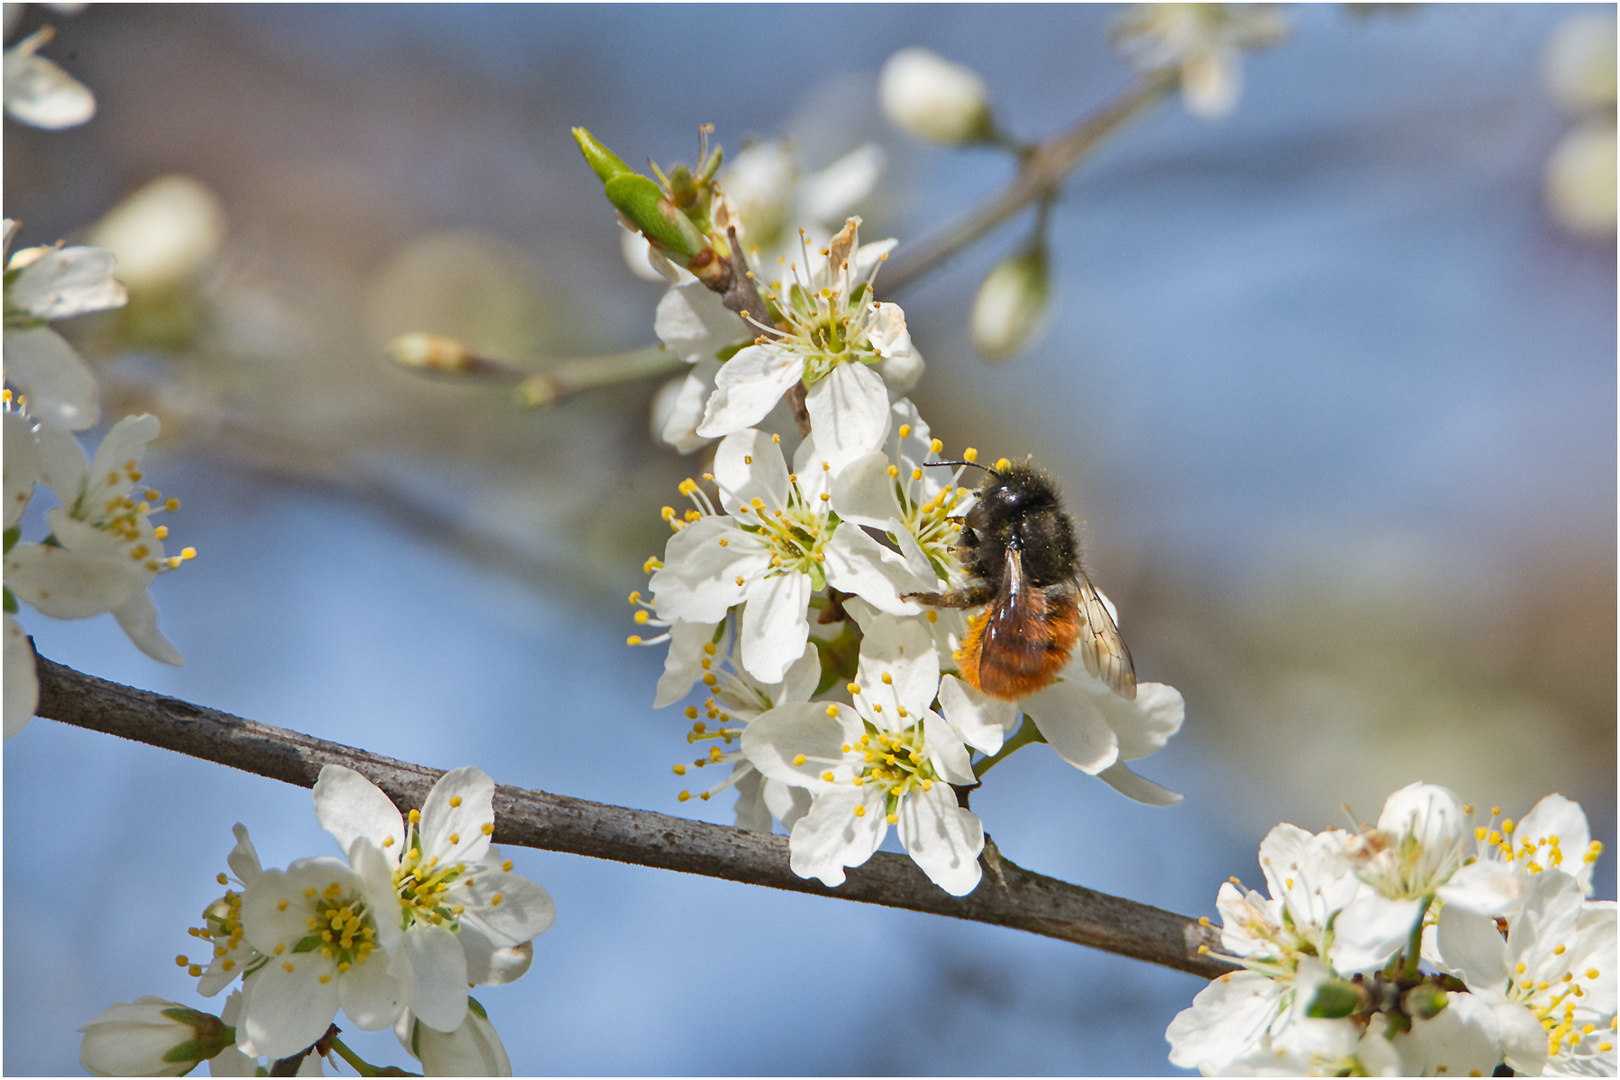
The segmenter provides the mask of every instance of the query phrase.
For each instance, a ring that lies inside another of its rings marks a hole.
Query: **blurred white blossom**
[[[1203,3],[1134,4],[1116,23],[1113,40],[1131,63],[1146,74],[1173,69],[1178,73],[1183,103],[1188,112],[1205,120],[1222,119],[1234,109],[1242,90],[1241,52],[1273,46],[1288,36],[1288,22],[1280,12],[1270,5]]]
[[[216,193],[191,176],[172,174],[156,178],[121,200],[90,230],[89,242],[115,255],[120,279],[129,289],[153,291],[177,287],[190,279],[215,256],[224,242],[227,224],[224,209]]]
[[[52,61],[37,53],[54,38],[54,31],[49,27],[43,27],[33,34],[5,50],[3,58],[4,106],[6,113],[19,122],[43,129],[60,129],[84,123],[94,115],[96,105],[92,92]]]
[[[885,114],[894,125],[916,136],[946,146],[957,146],[985,140],[994,133],[987,86],[977,73],[921,47],[908,47],[895,52],[885,63],[880,76],[879,96]]]

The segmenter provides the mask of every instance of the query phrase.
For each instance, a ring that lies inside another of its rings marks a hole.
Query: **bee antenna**
[[[943,461],[924,462],[924,466],[967,466],[976,467],[988,472],[995,471],[988,467],[976,462],[961,460]]]

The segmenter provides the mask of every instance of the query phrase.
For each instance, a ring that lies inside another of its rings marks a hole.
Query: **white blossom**
[[[894,824],[907,853],[934,882],[953,895],[966,895],[976,887],[982,874],[977,860],[983,846],[983,827],[973,814],[959,806],[951,784],[974,784],[969,753],[959,734],[931,708],[939,685],[938,657],[921,620],[879,615],[867,624],[850,704],[811,702],[781,706],[759,715],[742,733],[743,751],[764,776],[810,790],[813,805],[790,831],[791,869],[835,887],[845,881],[845,868],[864,864]]]
[[[379,901],[403,933],[390,961],[407,972],[409,995],[405,1002],[419,1020],[441,1031],[454,1031],[465,1018],[467,984],[487,983],[493,950],[523,945],[550,926],[556,913],[550,897],[539,885],[517,874],[492,845],[494,781],[478,769],[466,766],[447,773],[436,782],[420,812],[412,810],[408,826],[386,794],[352,769],[329,764],[323,767],[314,791],[317,817],[357,866],[368,851],[378,853],[387,876],[388,901]]]
[[[1336,923],[1335,966],[1342,973],[1367,972],[1382,965],[1411,941],[1435,892],[1447,883],[1472,853],[1473,836],[1464,805],[1455,793],[1437,784],[1413,783],[1389,796],[1376,827],[1346,841],[1345,856],[1368,887],[1340,913]]]
[[[1566,1075],[1612,1074],[1615,1068],[1616,960],[1616,920],[1614,903],[1584,902],[1582,886],[1574,877],[1559,870],[1546,870],[1532,877],[1521,907],[1508,919],[1505,938],[1492,919],[1448,904],[1440,913],[1435,938],[1445,968],[1463,979],[1472,995],[1490,1009],[1504,1060],[1520,1073]]]
[[[22,393],[28,413],[39,421],[77,431],[92,427],[100,416],[94,374],[70,344],[47,324],[81,314],[121,306],[127,301],[126,291],[114,276],[114,257],[103,249],[85,246],[24,248],[9,256],[4,293],[4,381]],[[17,223],[5,220],[5,246],[8,251]]]
[[[888,430],[890,389],[897,397],[914,385],[922,367],[899,306],[872,299],[872,279],[894,241],[858,247],[857,218],[852,218],[821,255],[802,249],[806,267],[790,266],[793,282],[771,281],[766,299],[776,310],[780,327],[760,322],[761,337],[722,363],[696,435],[722,437],[759,423],[791,387],[802,382],[806,388],[806,406],[821,454],[837,468],[881,446]]]
[[[813,435],[800,444],[794,473],[790,473],[774,437],[751,428],[726,437],[717,449],[713,477],[722,506],[717,510],[694,480],[681,485],[696,507],[679,520],[671,507],[664,514],[676,531],[649,583],[659,619],[714,626],[734,607],[740,607],[740,656],[744,670],[764,684],[778,683],[803,652],[809,636],[810,593],[827,585],[863,596],[887,611],[916,610],[898,596],[914,579],[900,555],[885,548],[855,526],[842,527],[831,517],[829,479],[833,465],[820,455],[819,440]]]
[[[47,424],[34,429],[43,479],[61,504],[47,512],[51,543],[16,543],[4,556],[6,590],[44,614],[58,618],[80,618],[111,611],[135,645],[160,662],[182,665],[185,658],[158,630],[156,610],[146,590],[159,573],[176,568],[196,553],[189,547],[176,556],[165,556],[163,546],[168,527],[152,524],[152,515],[179,507],[178,499],[163,500],[160,492],[142,485],[141,458],[160,427],[156,418],[147,414],[124,418],[107,433],[93,459],[87,459],[76,439],[66,431]]]

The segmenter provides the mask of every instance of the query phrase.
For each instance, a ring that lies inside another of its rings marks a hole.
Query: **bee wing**
[[[1077,645],[1089,674],[1099,678],[1117,695],[1127,700],[1136,698],[1136,682],[1133,660],[1107,607],[1082,571],[1077,577],[1079,604],[1083,618]]]
[[[1030,584],[1023,571],[1021,556],[1017,548],[1008,546],[1005,553],[1004,569],[996,594],[986,615],[982,635],[982,647],[997,652],[1014,651],[1019,652],[1028,651],[1027,639],[1033,630],[1039,632],[1046,605],[1044,595]]]

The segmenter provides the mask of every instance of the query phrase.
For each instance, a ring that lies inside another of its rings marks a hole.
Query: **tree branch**
[[[905,249],[883,268],[882,277],[884,293],[900,292],[956,253],[982,238],[1034,200],[1055,196],[1064,179],[1101,143],[1130,120],[1174,90],[1179,81],[1173,72],[1153,73],[1072,127],[1033,146],[1023,155],[1018,171],[1007,183],[937,235],[912,248]]]
[[[1219,977],[1229,966],[1198,953],[1200,944],[1219,947],[1218,933],[1190,918],[1032,873],[1004,860],[987,837],[983,881],[969,897],[954,897],[937,888],[907,856],[878,852],[835,890],[791,873],[785,837],[497,784],[495,842],[563,852],[1007,926],[1159,964],[1207,978]],[[312,788],[323,764],[341,764],[356,769],[386,792],[402,811],[419,806],[443,770],[407,763],[94,677],[38,656],[39,716],[156,746],[300,786]]]

